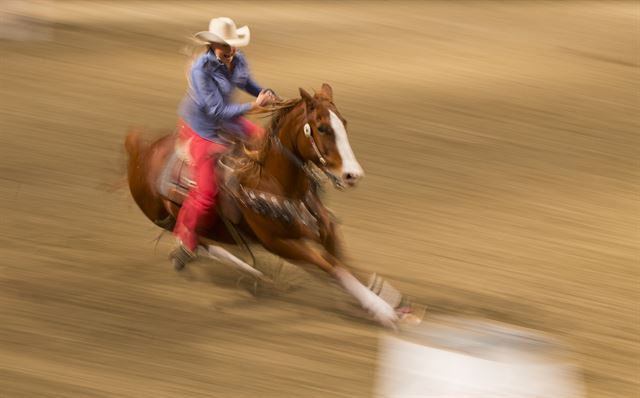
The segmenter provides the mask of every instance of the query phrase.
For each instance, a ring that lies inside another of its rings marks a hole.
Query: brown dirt
[[[51,41],[2,41],[0,166],[0,397],[364,397],[373,395],[379,327],[349,315],[339,304],[344,295],[290,265],[283,271],[292,288],[284,292],[262,291],[254,298],[247,283],[216,263],[204,261],[177,275],[165,260],[172,241],[166,238],[153,248],[158,230],[146,220],[125,191],[109,191],[121,171],[123,133],[131,123],[170,129],[184,88],[184,58],[178,52],[188,34],[204,28],[210,15],[228,15],[252,27],[253,44],[246,50],[258,80],[290,98],[299,87],[318,88],[325,81],[332,84],[338,106],[348,120],[352,146],[368,175],[359,189],[346,194],[330,193],[329,203],[342,218],[352,265],[383,273],[435,313],[479,315],[549,332],[567,342],[584,373],[589,397],[638,397],[639,351],[638,183],[639,179],[638,3],[579,2],[548,3],[438,2],[294,3],[64,2],[34,11],[38,37]],[[265,268],[273,272],[278,262],[262,253]]]

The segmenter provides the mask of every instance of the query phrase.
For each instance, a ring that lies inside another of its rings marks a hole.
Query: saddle
[[[177,206],[181,206],[192,188],[196,186],[196,182],[192,178],[191,173],[189,151],[190,140],[183,140],[177,139],[174,150],[168,159],[160,175],[158,183],[158,189],[162,197]],[[239,184],[235,173],[241,166],[241,161],[236,154],[236,148],[231,147],[218,156],[217,165],[215,172],[219,185],[219,190],[216,211],[234,224],[240,223],[241,215],[240,210],[233,197],[238,190]]]
[[[295,201],[269,193],[246,188],[240,184],[238,176],[253,164],[252,155],[241,145],[230,145],[227,150],[219,155],[217,160],[216,175],[219,189],[216,208],[217,213],[233,224],[239,224],[242,218],[241,207],[250,209],[254,212],[288,224],[297,224],[299,228],[305,229],[310,237],[317,236],[319,232],[317,213],[313,207],[309,205],[306,199]],[[158,183],[161,196],[175,206],[181,206],[190,191],[196,184],[191,177],[188,141],[177,140],[175,149],[169,158],[160,175]]]

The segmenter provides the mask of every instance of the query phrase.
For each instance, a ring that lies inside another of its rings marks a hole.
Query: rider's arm
[[[204,106],[206,113],[211,117],[223,120],[230,120],[242,115],[252,109],[253,103],[236,104],[234,103],[226,103],[219,89],[214,80],[201,70],[194,70],[192,76],[192,83],[194,86],[194,91],[199,94],[201,102]]]
[[[257,97],[262,90],[262,87],[254,80],[250,77],[249,77],[244,87],[242,87],[246,92],[254,96],[255,97]]]
[[[259,95],[263,88],[252,78],[249,66],[246,58],[243,53],[239,52],[236,55],[237,61],[236,68],[240,68],[240,73],[246,77],[243,81],[238,87],[256,98]]]

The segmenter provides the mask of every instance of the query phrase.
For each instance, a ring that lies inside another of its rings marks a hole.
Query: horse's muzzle
[[[355,187],[360,180],[364,175],[363,173],[357,172],[344,172],[341,177],[342,180],[347,187]]]

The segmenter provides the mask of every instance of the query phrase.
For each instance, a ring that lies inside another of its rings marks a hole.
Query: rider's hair
[[[196,59],[201,55],[206,52],[210,49],[210,43],[204,43],[196,38],[190,37],[186,45],[182,48],[180,52],[187,57],[186,69],[185,70],[187,80],[190,80],[190,74],[191,66]]]

